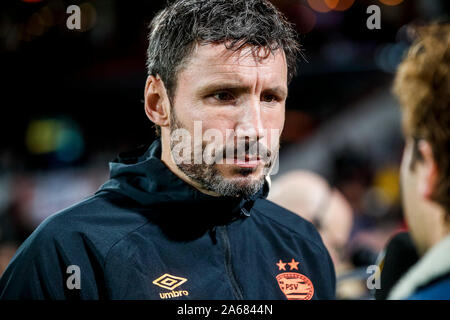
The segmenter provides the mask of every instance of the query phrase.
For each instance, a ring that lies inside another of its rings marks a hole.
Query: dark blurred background
[[[107,0],[76,1],[50,0],[10,0],[0,2],[0,52],[2,124],[0,128],[0,274],[17,247],[43,219],[93,193],[108,178],[108,163],[116,154],[143,144],[150,144],[155,137],[152,125],[145,115],[142,101],[146,76],[147,27],[153,15],[167,3],[161,0],[141,1]],[[296,25],[307,60],[299,60],[299,73],[290,85],[285,128],[282,138],[279,171],[273,178],[298,168],[318,172],[343,193],[353,209],[354,225],[349,241],[349,255],[355,268],[370,262],[370,257],[358,263],[352,248],[363,246],[370,255],[379,253],[391,235],[405,227],[399,203],[398,170],[403,145],[398,105],[390,93],[393,74],[412,38],[409,27],[448,17],[450,1],[439,0],[271,0]],[[68,30],[66,8],[73,3],[81,7],[81,30]],[[381,29],[367,29],[366,22],[370,15],[365,11],[373,3],[381,8]]]

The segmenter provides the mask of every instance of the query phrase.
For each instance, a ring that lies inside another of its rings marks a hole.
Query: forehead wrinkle
[[[269,68],[271,62],[275,63],[276,59],[275,57],[262,59],[247,58],[241,59],[227,59],[217,62],[219,55],[212,55],[214,56],[209,56],[202,58],[203,57],[196,56],[191,59],[189,64],[196,66],[205,66],[205,65],[213,67],[216,66],[224,67],[225,66],[233,67],[256,68],[254,67],[261,68]]]
[[[266,72],[262,74],[258,72],[249,76],[245,74],[241,74],[234,72],[226,72],[214,73],[214,72],[208,75],[205,75],[199,83],[199,87],[212,87],[216,86],[220,87],[223,83],[224,86],[241,87],[246,87],[250,88],[255,86],[255,81],[261,85],[259,86],[267,86],[275,88],[284,88],[283,91],[286,91],[287,89],[284,83],[278,83],[276,75],[274,78],[275,72]]]
[[[242,59],[233,58],[238,52],[232,52],[224,47],[219,45],[208,45],[201,48],[197,48],[187,63],[183,71],[186,81],[190,78],[197,78],[198,81],[196,87],[206,87],[210,84],[218,85],[222,82],[235,86],[244,87],[253,87],[256,85],[260,88],[264,83],[268,83],[270,87],[283,87],[287,93],[287,83],[281,83],[279,75],[283,73],[286,63],[284,52],[278,51],[278,60],[276,55],[270,55],[266,58],[262,60],[263,63],[258,62],[255,58],[250,55],[246,55],[246,58]],[[217,60],[223,57],[223,60]],[[228,59],[224,57],[228,56]]]
[[[227,79],[232,79],[243,80],[245,76],[250,73],[247,71],[251,71],[251,76],[257,75],[259,78],[261,74],[262,75],[270,75],[271,77],[283,73],[283,66],[280,66],[280,68],[275,68],[271,65],[239,65],[231,63],[214,63],[210,64],[206,63],[191,64],[191,68],[187,68],[185,71],[188,73],[195,75],[198,73],[198,68],[203,69],[208,68],[209,72],[205,73],[202,73],[202,77],[208,77],[213,78],[216,76],[222,76]],[[269,78],[268,76],[263,78]]]
[[[223,43],[215,44],[208,44],[202,45],[196,44],[192,52],[191,57],[188,62],[188,64],[200,65],[203,66],[207,64],[211,66],[218,65],[237,65],[251,67],[265,65],[271,61],[275,61],[277,56],[281,54],[284,62],[286,63],[286,57],[284,52],[282,49],[278,49],[274,52],[270,52],[262,57],[259,53],[263,48],[258,49],[255,53],[250,45],[236,51],[226,48]],[[222,59],[220,63],[215,63],[218,58]],[[251,61],[250,65],[245,63]],[[244,64],[241,64],[243,60]]]

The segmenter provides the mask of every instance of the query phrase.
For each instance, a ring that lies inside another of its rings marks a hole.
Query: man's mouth
[[[247,155],[243,156],[235,157],[233,159],[233,164],[243,168],[255,168],[261,164],[262,162],[259,156],[254,156]]]

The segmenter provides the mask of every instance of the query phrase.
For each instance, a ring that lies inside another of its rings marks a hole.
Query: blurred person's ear
[[[418,173],[418,191],[421,196],[427,200],[431,200],[434,191],[438,180],[438,174],[439,174],[436,162],[433,156],[433,152],[430,143],[425,140],[419,140],[418,143],[418,149],[423,160],[419,162],[417,167]]]
[[[150,75],[147,79],[145,89],[144,95],[145,101],[145,111],[148,118],[155,124],[161,127],[165,127],[169,126],[170,110],[170,105],[166,91],[163,82],[159,76]]]

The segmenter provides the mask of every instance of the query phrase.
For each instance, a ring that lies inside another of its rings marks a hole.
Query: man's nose
[[[251,141],[253,140],[256,141],[260,139],[264,136],[264,130],[261,112],[261,106],[259,97],[253,97],[244,102],[242,109],[242,113],[239,119],[237,124],[236,131],[237,137],[244,138]]]

